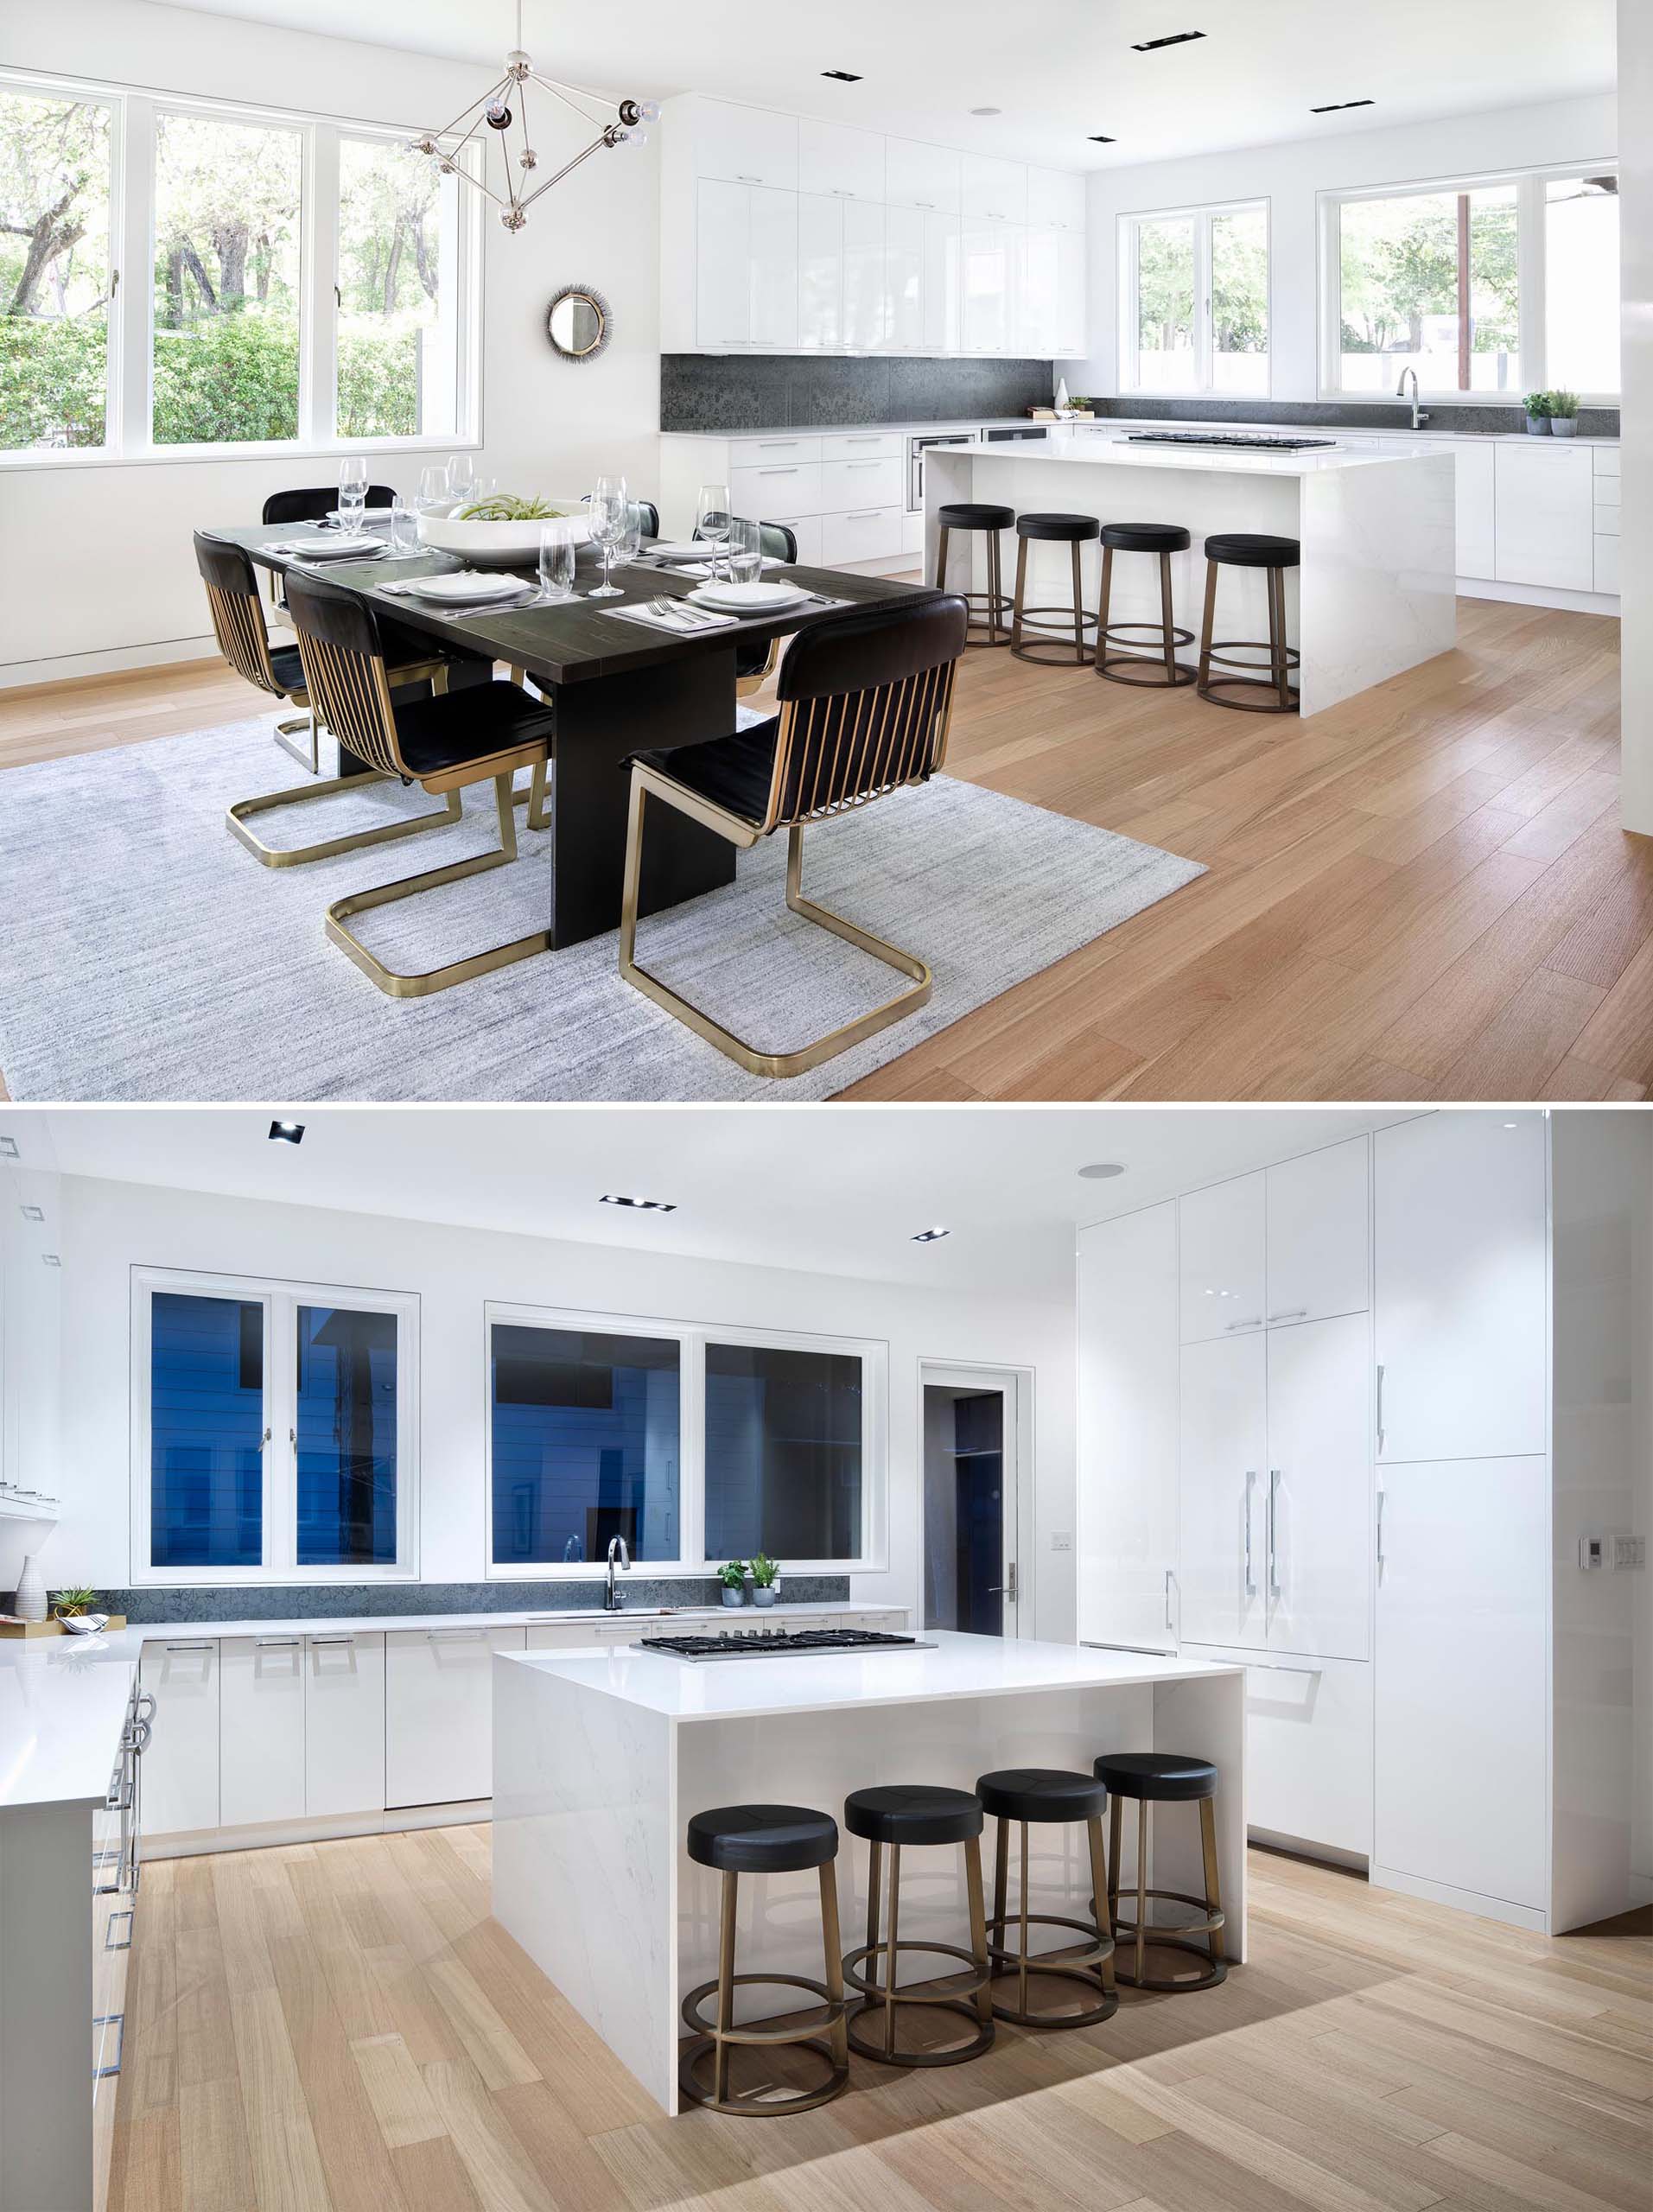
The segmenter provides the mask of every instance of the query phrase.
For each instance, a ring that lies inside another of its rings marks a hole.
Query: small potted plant
[[[1575,435],[1580,404],[1579,395],[1565,390],[1554,390],[1548,392],[1550,429],[1553,435],[1558,437],[1570,437]]]
[[[98,1593],[90,1586],[74,1586],[61,1589],[56,1593],[53,1606],[54,1616],[67,1630],[75,1633],[92,1633],[106,1624],[108,1616],[93,1611]]]
[[[1525,396],[1523,404],[1527,416],[1526,428],[1529,435],[1549,435],[1551,428],[1552,397],[1548,391],[1535,391]]]
[[[721,1588],[722,1602],[725,1607],[740,1607],[745,1601],[745,1588],[747,1568],[745,1560],[736,1559],[725,1561],[716,1572]]]
[[[771,1607],[777,1602],[779,1564],[760,1551],[750,1562],[750,1573],[753,1586],[753,1602],[758,1607]]]

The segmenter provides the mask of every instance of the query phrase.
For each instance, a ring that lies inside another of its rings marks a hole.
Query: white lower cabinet
[[[220,1641],[221,1694],[219,1722],[220,1824],[226,1827],[298,1821],[305,1817],[305,1653],[302,1636],[225,1637]]]
[[[385,1638],[382,1633],[318,1634],[306,1638],[305,1665],[306,1699],[305,1796],[307,1815],[311,1818],[382,1810],[385,1805]]]
[[[1372,1668],[1369,1662],[1318,1657],[1262,1657],[1245,1649],[1213,1647],[1198,1655],[1213,1661],[1243,1664],[1247,1671],[1247,1822],[1251,1830],[1285,1842],[1368,1858],[1372,1847]]]
[[[1453,442],[1456,533],[1456,567],[1458,575],[1471,579],[1492,579],[1496,569],[1496,540],[1495,444],[1489,439],[1460,438]]]
[[[1585,591],[1593,590],[1593,466],[1591,448],[1555,445],[1551,440],[1535,441],[1531,443],[1500,442],[1496,459],[1495,577],[1499,582]]]
[[[156,1700],[152,1740],[143,1764],[144,1827],[152,1834],[213,1830],[219,1826],[219,1662],[216,1640],[180,1638],[144,1644],[140,1668],[141,1687]]]
[[[387,1808],[486,1799],[492,1795],[492,1670],[493,1652],[525,1649],[525,1630],[518,1626],[500,1629],[440,1627],[388,1632],[385,1657],[385,1802]]]

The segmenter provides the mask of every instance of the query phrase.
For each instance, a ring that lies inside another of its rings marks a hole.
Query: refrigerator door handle
[[[1377,1579],[1382,1581],[1385,1563],[1383,1540],[1383,1517],[1386,1492],[1381,1486],[1376,1490],[1376,1565]]]
[[[1244,1506],[1244,1595],[1248,1598],[1255,1597],[1258,1592],[1254,1573],[1253,1554],[1252,1497],[1257,1478],[1256,1470],[1247,1470],[1245,1473]]]
[[[1385,1368],[1384,1363],[1379,1363],[1376,1368],[1376,1425],[1377,1453],[1381,1456],[1384,1449],[1385,1435],[1383,1419],[1383,1398]]]
[[[1281,1470],[1272,1467],[1269,1471],[1268,1536],[1268,1595],[1274,1599],[1281,1595],[1277,1570],[1277,1498]]]

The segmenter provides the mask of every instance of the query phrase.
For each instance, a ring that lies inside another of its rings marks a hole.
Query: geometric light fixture
[[[525,227],[527,207],[601,148],[646,142],[646,125],[659,118],[658,102],[626,99],[615,105],[540,75],[522,48],[522,0],[517,0],[517,46],[505,57],[504,73],[442,130],[422,133],[410,142],[410,149],[432,157],[442,174],[455,175],[497,205],[504,227],[513,233]],[[538,168],[538,156],[530,137],[526,88],[531,82],[600,130],[597,137],[550,175],[527,189],[528,181]],[[490,134],[499,146],[502,191],[487,182]],[[473,143],[482,149],[479,175],[461,164],[462,150]],[[607,124],[594,109],[614,107],[615,120]],[[513,128],[519,143],[512,146]]]

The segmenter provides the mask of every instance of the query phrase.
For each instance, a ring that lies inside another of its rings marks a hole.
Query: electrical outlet
[[[1616,1571],[1644,1568],[1646,1564],[1646,1538],[1641,1535],[1615,1535],[1612,1540],[1612,1567]]]
[[[1053,1553],[1071,1553],[1072,1547],[1072,1540],[1071,1532],[1060,1531],[1051,1534],[1051,1548]]]

